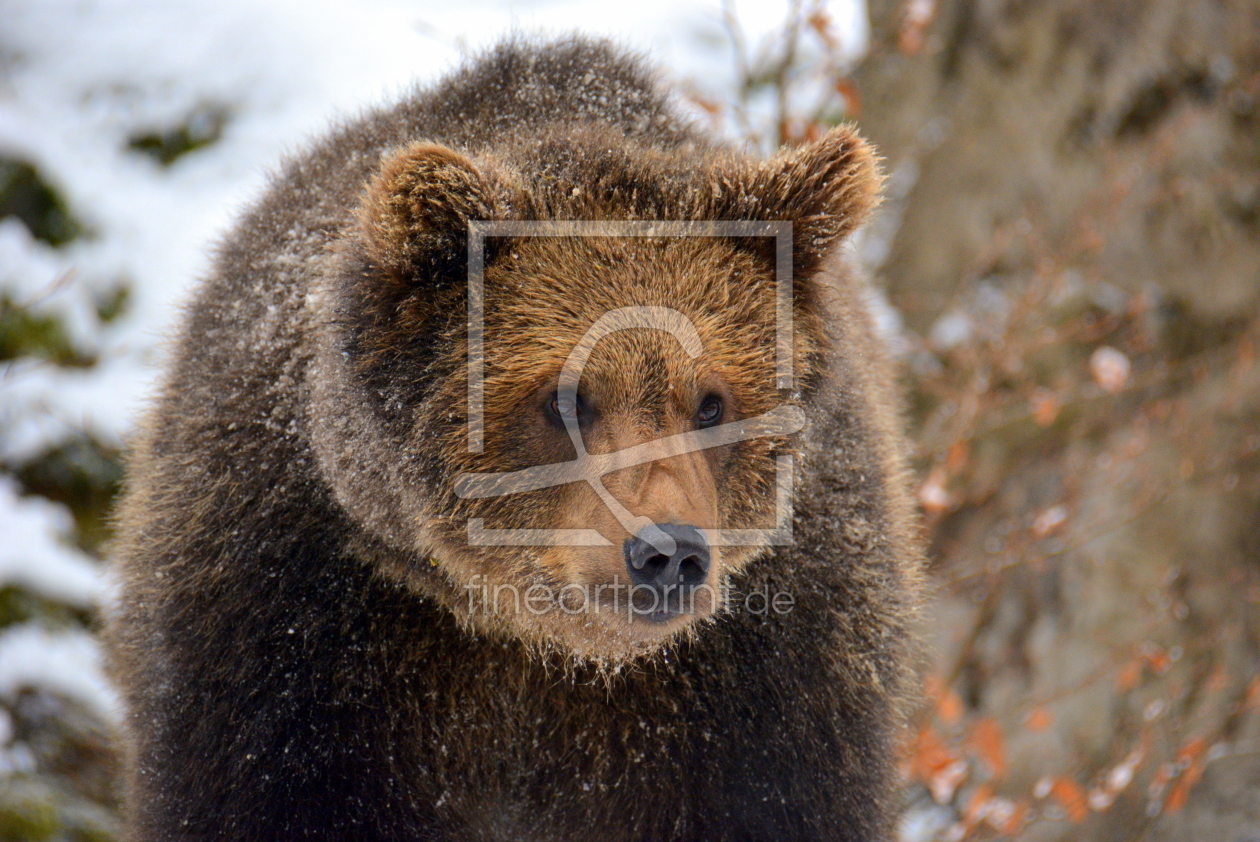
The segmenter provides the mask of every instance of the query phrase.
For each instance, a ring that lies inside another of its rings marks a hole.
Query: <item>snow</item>
[[[281,159],[338,117],[397,97],[415,80],[430,80],[505,33],[582,31],[608,35],[645,52],[707,100],[730,101],[736,71],[719,1],[641,0],[629,5],[555,0],[432,2],[390,0],[43,0],[5,4],[0,40],[0,156],[30,160],[90,233],[59,249],[34,240],[16,219],[0,220],[0,291],[25,306],[63,318],[76,345],[100,356],[101,364],[87,371],[22,361],[0,365],[0,462],[18,463],[74,431],[88,430],[108,444],[120,444],[154,382],[164,336],[176,321],[179,304],[208,265],[208,248]],[[60,540],[70,526],[64,508],[21,495],[8,479],[0,485],[0,579],[77,606],[100,602],[100,586],[92,562]],[[99,705],[105,694],[89,638],[18,627],[0,637],[0,693],[17,681],[35,681]],[[195,113],[226,115],[220,140],[164,166],[129,147],[131,137],[181,126]],[[787,17],[791,0],[744,0],[729,4],[750,56],[764,53]],[[828,7],[843,53],[856,59],[866,47],[865,7],[862,0],[835,0]],[[131,288],[127,313],[106,326],[96,317],[98,303],[121,283]]]
[[[117,696],[102,676],[100,646],[89,632],[77,629],[51,630],[31,622],[7,627],[0,631],[0,698],[10,698],[23,689],[37,687],[52,691],[80,704],[102,721],[111,724],[118,723],[120,707]]]
[[[17,585],[54,601],[85,608],[95,605],[102,593],[102,585],[96,564],[84,554],[67,546],[58,536],[68,531],[71,519],[68,511],[62,506],[34,496],[20,497],[16,481],[0,474],[0,533],[6,537],[0,547],[0,586]]]

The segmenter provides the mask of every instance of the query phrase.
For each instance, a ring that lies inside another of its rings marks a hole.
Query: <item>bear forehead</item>
[[[684,392],[715,378],[737,389],[773,388],[774,338],[776,323],[774,274],[762,260],[722,239],[705,237],[645,238],[582,237],[578,238],[528,238],[511,242],[486,272],[486,323],[485,340],[488,386],[529,383],[531,388],[556,378],[570,355],[602,316],[622,308],[651,307],[675,310],[700,338],[701,354],[693,359],[678,337],[665,330],[623,330],[610,333],[591,346],[583,377],[634,394],[636,383],[665,380]]]
[[[515,351],[517,342],[538,350],[539,345],[570,349],[600,318],[617,309],[629,307],[664,307],[680,312],[702,335],[709,331],[714,339],[753,330],[757,337],[774,328],[776,312],[774,274],[762,261],[719,238],[699,237],[666,238],[549,237],[514,240],[486,271],[485,297],[487,330],[496,329],[496,339]]]

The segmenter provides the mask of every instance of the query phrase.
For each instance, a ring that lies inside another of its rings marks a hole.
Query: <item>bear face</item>
[[[467,477],[506,478],[536,466],[551,466],[555,476],[582,451],[615,459],[638,448],[646,455],[608,473],[592,468],[596,482],[569,482],[522,493],[481,497],[473,486],[461,507],[495,529],[592,530],[605,544],[522,547],[537,582],[567,601],[540,616],[549,633],[584,646],[595,634],[614,652],[653,643],[718,610],[718,583],[741,568],[758,547],[717,545],[718,530],[774,526],[777,455],[791,448],[787,436],[762,436],[724,444],[711,433],[780,408],[784,402],[775,386],[775,284],[771,267],[729,245],[699,238],[627,239],[582,237],[561,239],[525,239],[508,247],[486,277],[485,452],[470,454],[465,441],[452,441],[445,457]],[[698,528],[705,537],[689,589],[667,585],[659,592],[638,581],[627,559],[627,544],[652,523]],[[501,583],[502,547],[465,574]],[[516,604],[498,606],[476,599],[475,609],[517,611]],[[583,622],[571,632],[565,618],[572,610]],[[581,373],[565,367],[580,355]],[[682,452],[670,454],[666,439],[677,443]],[[599,289],[574,295],[595,280]],[[686,449],[688,434],[694,434],[694,450]],[[591,342],[600,327],[610,332]]]
[[[791,452],[827,349],[827,257],[871,211],[880,181],[870,149],[846,128],[759,164],[720,149],[698,152],[693,162],[587,128],[477,157],[429,143],[414,143],[384,155],[313,307],[326,314],[318,329],[314,445],[325,476],[343,505],[392,550],[381,562],[386,574],[441,602],[467,624],[599,663],[614,663],[652,650],[721,610],[721,585],[767,548],[765,542],[723,543],[723,530],[771,530],[776,524],[778,457]],[[625,236],[625,225],[667,220],[791,222],[791,388],[779,389],[776,366],[782,318],[778,254],[770,225],[761,236]],[[593,222],[582,236],[490,235],[470,241],[470,224],[534,220]],[[479,300],[480,345],[470,350],[469,300]]]

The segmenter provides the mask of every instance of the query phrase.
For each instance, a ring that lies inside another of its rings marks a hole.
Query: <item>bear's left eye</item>
[[[708,395],[702,401],[697,411],[696,420],[698,428],[706,428],[718,424],[721,420],[723,409],[721,398],[716,395]]]
[[[553,421],[562,423],[564,419],[578,420],[579,422],[587,420],[588,413],[586,403],[581,395],[569,390],[561,390],[551,394],[547,408],[549,414]]]

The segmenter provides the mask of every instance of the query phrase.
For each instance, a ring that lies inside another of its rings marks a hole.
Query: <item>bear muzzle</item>
[[[623,551],[631,585],[630,596],[634,617],[656,622],[664,622],[680,614],[694,613],[696,592],[707,583],[711,562],[710,547],[702,531],[695,526],[672,524],[652,524],[624,542]]]

